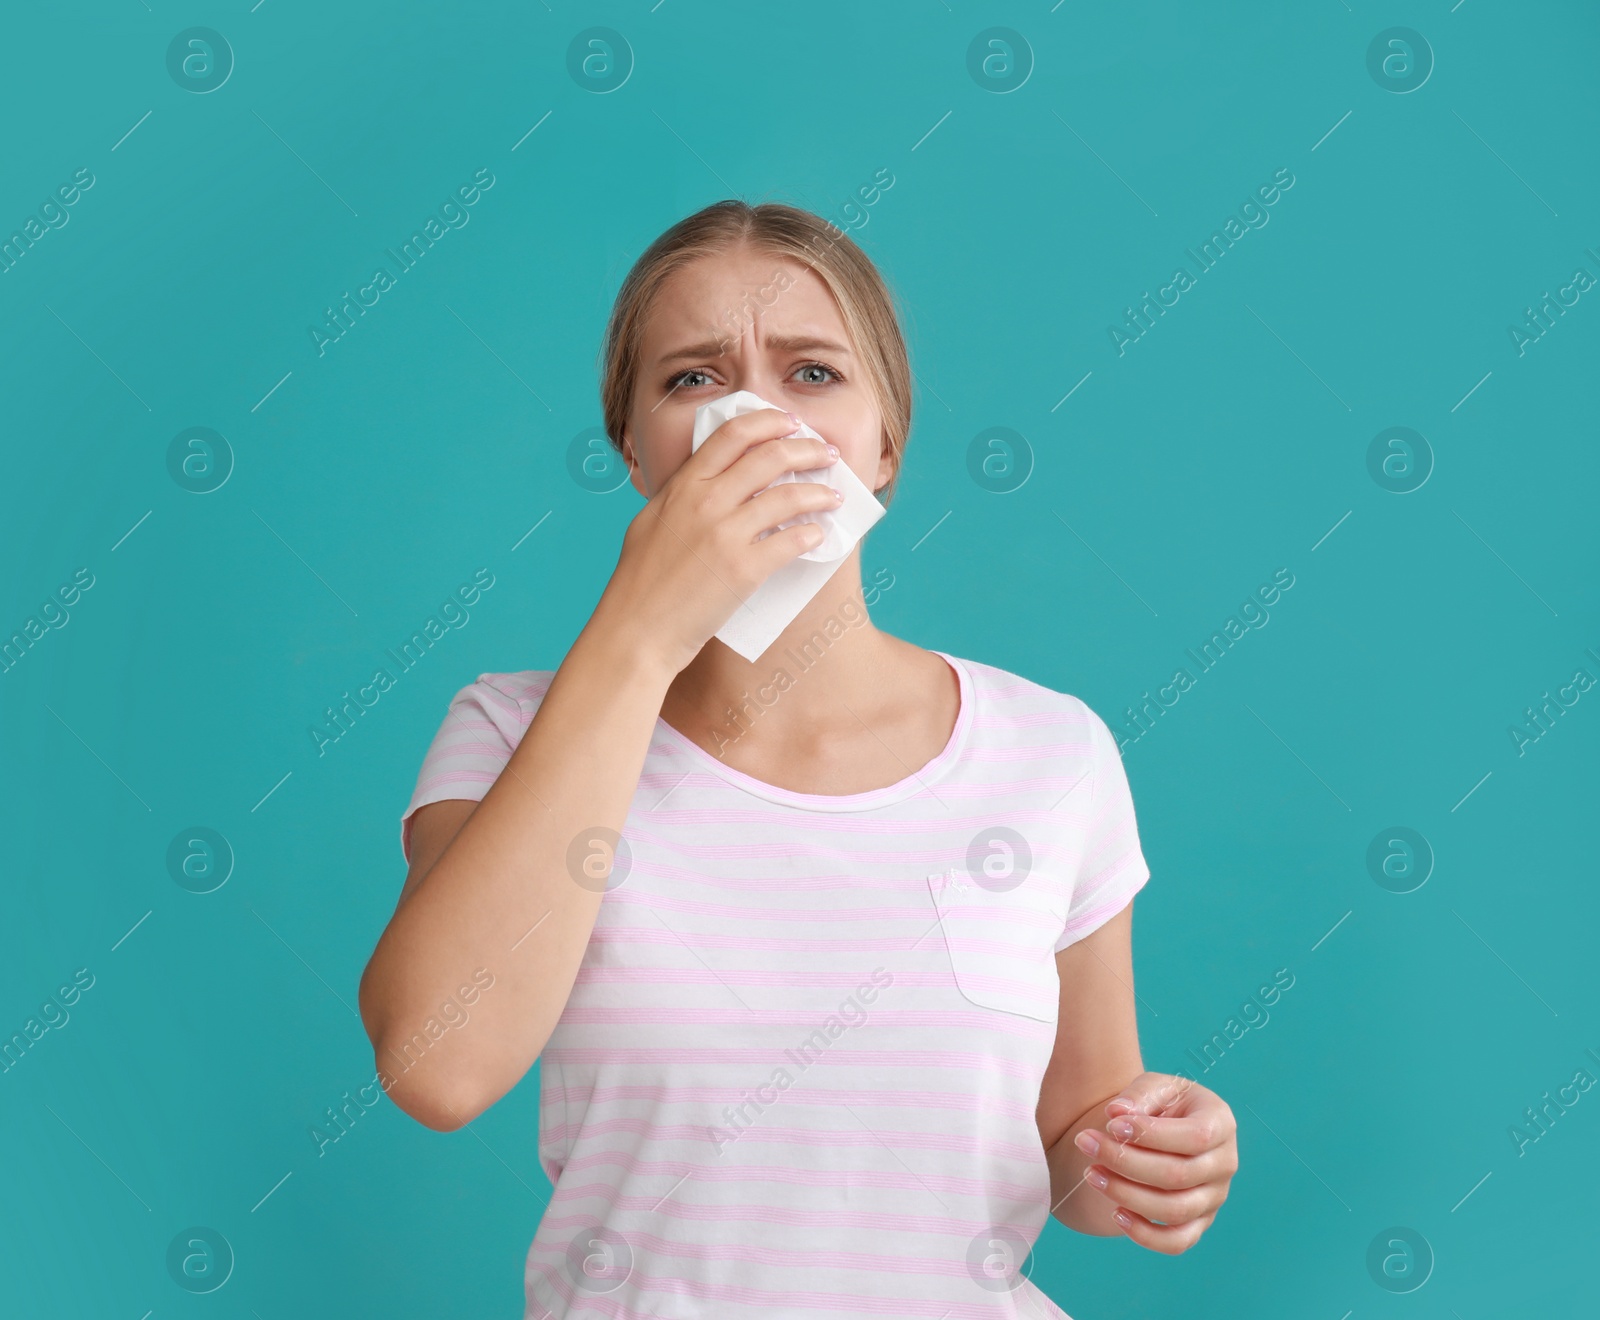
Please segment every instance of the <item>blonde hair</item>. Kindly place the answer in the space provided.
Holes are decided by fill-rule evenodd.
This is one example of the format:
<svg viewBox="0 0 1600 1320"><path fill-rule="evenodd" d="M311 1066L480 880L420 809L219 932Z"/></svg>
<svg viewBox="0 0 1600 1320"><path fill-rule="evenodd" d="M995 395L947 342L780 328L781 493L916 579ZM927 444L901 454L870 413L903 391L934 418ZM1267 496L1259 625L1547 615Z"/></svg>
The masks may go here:
<svg viewBox="0 0 1600 1320"><path fill-rule="evenodd" d="M604 430L619 453L639 378L643 334L656 297L667 277L696 259L745 247L794 260L818 274L834 297L883 419L882 449L891 461L891 476L878 496L886 505L893 495L911 425L912 398L909 359L892 294L873 262L839 227L809 212L780 203L749 204L729 198L712 204L667 228L638 258L621 285L610 316L599 359Z"/></svg>

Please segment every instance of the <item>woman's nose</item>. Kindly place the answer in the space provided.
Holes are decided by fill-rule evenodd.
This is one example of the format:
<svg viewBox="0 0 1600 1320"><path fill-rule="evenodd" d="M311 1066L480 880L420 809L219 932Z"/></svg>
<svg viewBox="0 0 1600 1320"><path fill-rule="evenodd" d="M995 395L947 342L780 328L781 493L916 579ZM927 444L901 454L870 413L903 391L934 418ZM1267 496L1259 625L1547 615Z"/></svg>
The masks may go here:
<svg viewBox="0 0 1600 1320"><path fill-rule="evenodd" d="M730 375L729 394L742 390L750 392L764 399L772 400L776 398L780 385L775 372L758 368L745 370L735 368Z"/></svg>

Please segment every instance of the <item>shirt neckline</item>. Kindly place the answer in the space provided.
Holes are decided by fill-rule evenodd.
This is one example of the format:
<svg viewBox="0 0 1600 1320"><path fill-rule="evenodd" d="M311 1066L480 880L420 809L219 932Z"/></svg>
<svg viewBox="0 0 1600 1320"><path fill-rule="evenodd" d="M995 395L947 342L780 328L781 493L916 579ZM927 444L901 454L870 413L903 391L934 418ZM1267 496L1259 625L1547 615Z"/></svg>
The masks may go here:
<svg viewBox="0 0 1600 1320"><path fill-rule="evenodd" d="M942 651L934 650L954 671L958 680L960 705L956 721L945 746L935 757L913 773L887 786L852 794L830 795L795 792L763 781L731 767L666 723L659 715L656 720L656 733L705 769L753 796L798 809L821 812L850 812L892 804L911 797L945 775L963 753L973 720L974 683L968 668L960 659Z"/></svg>

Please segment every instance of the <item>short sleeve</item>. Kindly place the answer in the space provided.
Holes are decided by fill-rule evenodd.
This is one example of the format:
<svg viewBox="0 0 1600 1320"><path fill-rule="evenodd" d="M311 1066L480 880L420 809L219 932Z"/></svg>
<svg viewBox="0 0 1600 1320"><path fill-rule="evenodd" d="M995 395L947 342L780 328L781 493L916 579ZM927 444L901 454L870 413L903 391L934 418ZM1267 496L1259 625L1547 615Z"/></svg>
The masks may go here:
<svg viewBox="0 0 1600 1320"><path fill-rule="evenodd" d="M482 800L511 757L532 719L532 711L548 686L549 675L532 671L526 674L484 674L455 694L424 758L411 799L400 820L402 853L409 864L410 826L412 814L422 806L445 799Z"/></svg>
<svg viewBox="0 0 1600 1320"><path fill-rule="evenodd" d="M1074 881L1065 927L1054 949L1058 952L1088 936L1125 908L1151 875L1140 845L1131 793L1119 749L1101 717L1083 705L1088 724L1093 782L1077 874Z"/></svg>

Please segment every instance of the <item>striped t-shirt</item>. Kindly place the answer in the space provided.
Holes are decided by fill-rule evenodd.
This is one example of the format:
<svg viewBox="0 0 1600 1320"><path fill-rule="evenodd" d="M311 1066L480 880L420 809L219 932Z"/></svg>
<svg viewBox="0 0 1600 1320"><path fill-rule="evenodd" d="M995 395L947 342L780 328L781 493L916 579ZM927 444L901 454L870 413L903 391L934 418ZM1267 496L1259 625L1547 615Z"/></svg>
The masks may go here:
<svg viewBox="0 0 1600 1320"><path fill-rule="evenodd" d="M577 981L540 1060L539 1160L554 1189L525 1261L526 1320L648 1317L727 1320L988 1320L992 1317L1066 1317L1029 1278L1029 1253L1051 1210L1048 1171L1034 1112L1054 1039L1061 990L1054 955L1120 912L1148 879L1125 772L1109 729L1082 701L996 668L939 653L959 676L960 713L946 747L930 762L888 787L841 796L789 792L738 772L658 719ZM456 694L428 752L401 826L404 850L414 809L445 798L482 799L525 732L554 674L486 673Z"/></svg>

